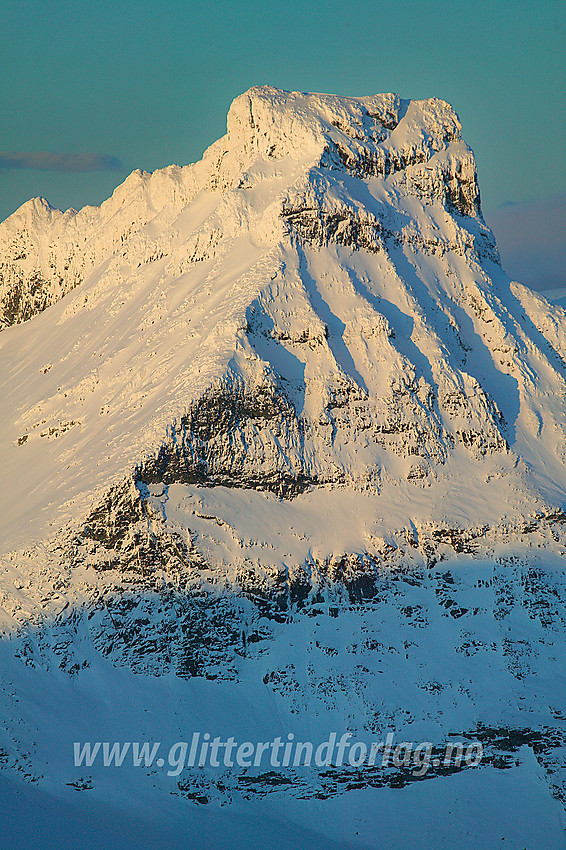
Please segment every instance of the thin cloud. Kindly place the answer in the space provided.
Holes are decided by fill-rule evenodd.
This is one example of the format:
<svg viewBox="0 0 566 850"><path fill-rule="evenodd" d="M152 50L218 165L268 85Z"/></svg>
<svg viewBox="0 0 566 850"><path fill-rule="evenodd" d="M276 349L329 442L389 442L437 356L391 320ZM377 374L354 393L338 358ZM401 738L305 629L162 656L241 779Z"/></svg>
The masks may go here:
<svg viewBox="0 0 566 850"><path fill-rule="evenodd" d="M566 287L566 193L523 203L507 203L486 217L487 222L493 230L501 255L503 267L515 279L535 289L542 290Z"/></svg>
<svg viewBox="0 0 566 850"><path fill-rule="evenodd" d="M120 171L125 170L124 166L120 159L110 155L88 154L71 154L40 152L0 152L0 170L33 170L67 172Z"/></svg>

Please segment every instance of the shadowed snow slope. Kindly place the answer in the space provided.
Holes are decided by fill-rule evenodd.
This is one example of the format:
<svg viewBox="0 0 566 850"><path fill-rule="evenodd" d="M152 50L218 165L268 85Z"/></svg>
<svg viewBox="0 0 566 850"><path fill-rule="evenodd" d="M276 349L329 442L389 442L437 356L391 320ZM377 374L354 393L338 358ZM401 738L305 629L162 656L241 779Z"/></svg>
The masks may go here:
<svg viewBox="0 0 566 850"><path fill-rule="evenodd" d="M0 226L0 378L4 413L0 430L4 504L1 513L0 622L20 659L29 665L76 674L89 713L96 684L82 668L105 662L149 677L176 674L184 685L198 678L216 695L214 679L243 682L269 715L276 701L280 718L318 716L324 686L335 720L364 731L387 722L409 734L445 734L506 723L508 698L481 695L477 675L494 677L501 692L520 680L545 694L533 717L513 716L515 727L553 730L552 744L516 762L513 778L527 798L555 805L537 771L558 772L558 700L551 690L564 687L559 651L534 664L532 643L556 640L563 622L560 561L566 550L566 312L505 276L491 232L482 218L475 162L452 107L440 100L409 101L392 94L349 98L256 87L236 99L228 112L227 133L194 165L131 174L101 207L59 212L42 199L32 199ZM426 689L401 722L407 696L393 691L374 699L386 661L345 662L343 670L313 657L308 674L299 673L302 653L281 648L314 635L319 616L332 652L348 659L332 624L337 616L344 629L365 634L386 601L400 595L387 576L408 574L422 586L402 625L391 623L362 654L394 648L393 632L421 649L407 676ZM428 665L442 634L453 674L443 678ZM243 726L246 713L232 683L225 696ZM366 824L363 838L336 834L345 846L370 846ZM506 834L528 844L530 821L515 836L516 818ZM430 627L411 642L419 609ZM479 673L468 655L493 652ZM442 560L448 565L442 588L431 571ZM469 847L494 836L469 831ZM31 745L9 732L12 750ZM564 794L560 778L553 778L554 795ZM113 795L100 779L100 800ZM262 650L250 655L249 636Z"/></svg>

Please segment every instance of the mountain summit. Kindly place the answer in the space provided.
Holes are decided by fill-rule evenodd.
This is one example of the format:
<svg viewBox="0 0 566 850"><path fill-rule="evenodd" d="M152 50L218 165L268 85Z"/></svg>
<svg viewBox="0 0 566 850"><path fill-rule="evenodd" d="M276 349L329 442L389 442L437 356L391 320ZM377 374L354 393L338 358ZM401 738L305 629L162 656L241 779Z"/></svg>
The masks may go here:
<svg viewBox="0 0 566 850"><path fill-rule="evenodd" d="M258 86L235 100L228 114L228 132L193 166L132 174L101 207L60 213L40 199L28 202L5 222L0 233L5 319L18 322L51 303L59 301L25 327L5 330L1 338L7 412L4 467L17 488L3 517L10 546L26 542L78 515L76 506L119 481L219 485L272 492L281 496L341 486L400 505L393 524L408 527L435 519L471 525L562 507L565 378L562 312L504 276L491 232L482 220L474 157L461 138L459 120L449 105L439 100L405 101L391 94L357 99L293 93ZM42 484L30 486L28 472L42 467ZM462 476L471 486L462 493Z"/></svg>
<svg viewBox="0 0 566 850"><path fill-rule="evenodd" d="M528 617L519 638L499 623L520 615L525 598L538 628L555 631L564 581L552 571L566 552L566 313L507 277L481 210L475 161L452 107L439 99L413 101L391 94L352 98L255 87L233 101L225 133L195 165L132 173L102 206L59 212L42 199L30 200L0 226L1 375L4 418L0 435L6 499L0 518L5 570L0 576L0 627L19 634L29 663L82 671L86 650L141 674L243 681L250 636L277 668L256 660L256 674L290 715L307 718L324 703L367 730L376 717L400 718L399 694L375 697L376 665L403 638L407 660L418 623L437 622L463 689L443 703L433 685L441 675L428 668L435 625L418 642L419 709L409 722L435 717L436 731L493 723L510 711L517 726L547 730L558 721L545 688L528 721L513 702L525 676L546 676L549 648L539 669L525 646L538 639ZM316 656L304 677L297 651L278 657L294 628L309 631L318 617L343 617L348 629L375 629L375 605L396 604L390 575L414 576L408 623L382 625L373 653L358 640L363 665L333 673ZM485 697L469 658L485 651L483 674L497 677L502 689ZM470 564L485 570L479 580Z"/></svg>
<svg viewBox="0 0 566 850"><path fill-rule="evenodd" d="M228 114L227 134L207 150L201 162L188 167L163 169L152 174L135 171L100 208L87 207L79 212L54 210L44 198L30 200L4 223L0 232L1 255L0 322L4 326L30 318L82 282L97 264L120 251L128 240L164 210L173 216L192 202L202 190L219 189L222 193L255 185L274 176L274 172L252 172L259 160L270 162L281 160L287 163L286 176L288 180L316 166L347 171L359 177L386 177L400 171L410 176L411 191L422 197L443 197L463 212L479 213L479 200L474 161L470 150L461 142L459 120L449 105L440 100L404 101L392 94L357 99L284 92L267 87L256 87L235 100ZM406 191L407 182L394 180ZM268 242L277 234L269 232Z"/></svg>

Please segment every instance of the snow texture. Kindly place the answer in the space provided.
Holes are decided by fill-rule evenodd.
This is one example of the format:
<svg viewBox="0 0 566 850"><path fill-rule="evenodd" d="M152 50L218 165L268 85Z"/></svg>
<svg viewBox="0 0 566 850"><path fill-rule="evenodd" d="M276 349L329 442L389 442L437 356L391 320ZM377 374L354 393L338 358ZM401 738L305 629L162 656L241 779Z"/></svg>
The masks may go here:
<svg viewBox="0 0 566 850"><path fill-rule="evenodd" d="M131 818L142 804L164 806L171 820L194 836L226 833L225 802L231 802L233 823L258 818L263 827L235 846L266 846L265 835L289 829L287 846L337 847L444 846L563 846L560 799L565 800L564 715L564 593L566 449L566 312L505 275L492 234L482 217L475 162L454 110L442 100L407 101L393 94L348 98L255 87L233 101L225 135L194 165L131 174L102 206L61 212L34 198L0 225L0 377L4 411L0 433L4 485L0 525L0 628L3 632L0 755L15 812L26 797L18 777L37 783L47 823L55 799L77 818L69 747L74 740L110 740L184 739L194 729L264 741L288 730L313 741L334 729L363 733L394 730L398 739L445 741L451 735L483 736L491 758L479 768L398 788L348 776L331 780L308 773L269 789L235 776L193 776L177 786L165 777L102 771L81 785L100 806L122 806ZM420 836L403 844L397 836L403 818L422 822ZM188 809L199 795L210 803L210 818ZM377 840L374 807L383 813Z"/></svg>

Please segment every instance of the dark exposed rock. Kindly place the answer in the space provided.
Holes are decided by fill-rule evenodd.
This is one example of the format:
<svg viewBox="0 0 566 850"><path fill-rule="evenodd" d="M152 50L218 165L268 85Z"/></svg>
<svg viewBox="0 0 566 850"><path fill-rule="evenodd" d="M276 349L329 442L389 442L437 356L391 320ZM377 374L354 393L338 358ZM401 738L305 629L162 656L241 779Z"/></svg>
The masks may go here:
<svg viewBox="0 0 566 850"><path fill-rule="evenodd" d="M170 431L169 439L163 444L154 458L144 461L136 470L136 479L147 484L159 482L166 484L174 483L233 486L272 491L282 497L291 497L319 482L304 468L294 466L281 450L278 438L289 432L300 446L304 439L303 427L292 405L281 392L276 392L272 386L266 384L251 391L238 386L231 388L223 386L209 390L189 410ZM272 450L268 462L262 462L267 456L266 445ZM250 452L250 446L254 446L255 453Z"/></svg>
<svg viewBox="0 0 566 850"><path fill-rule="evenodd" d="M332 243L353 247L357 250L364 249L376 253L383 249L382 238L382 229L379 221L369 216L363 218L346 209L340 212L328 213L316 208L285 210L282 214L290 232L297 237L300 243L318 247L322 247Z"/></svg>
<svg viewBox="0 0 566 850"><path fill-rule="evenodd" d="M57 300L52 287L42 276L38 271L35 271L26 279L22 273L15 272L15 279L0 300L0 328L27 321L36 314L41 312ZM1 268L0 269L0 285L3 281Z"/></svg>

